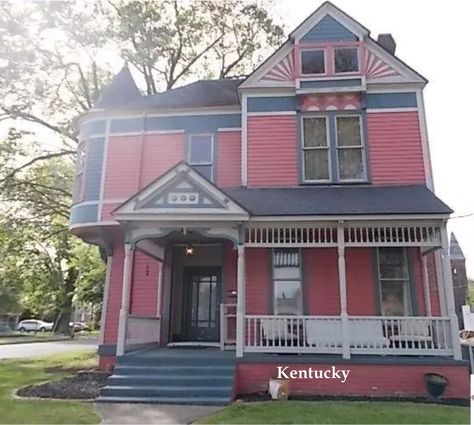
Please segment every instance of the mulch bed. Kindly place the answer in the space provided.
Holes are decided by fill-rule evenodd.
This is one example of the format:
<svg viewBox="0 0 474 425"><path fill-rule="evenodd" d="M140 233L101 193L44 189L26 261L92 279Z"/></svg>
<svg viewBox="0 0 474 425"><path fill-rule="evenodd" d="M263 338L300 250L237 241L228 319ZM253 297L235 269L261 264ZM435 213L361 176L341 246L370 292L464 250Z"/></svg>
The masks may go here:
<svg viewBox="0 0 474 425"><path fill-rule="evenodd" d="M16 391L17 396L26 397L50 398L63 399L76 399L81 400L90 399L94 399L98 397L101 388L106 385L107 378L110 374L105 372L97 371L85 371L79 372L75 375L70 377L66 377L59 380L47 382L42 384L26 386ZM65 369L60 370L64 371Z"/></svg>
<svg viewBox="0 0 474 425"><path fill-rule="evenodd" d="M448 405L465 406L469 406L469 399L455 399L451 398L447 399L442 398L440 399L435 399L428 397L381 397L359 396L342 396L320 395L290 395L289 400L302 401L368 401L397 402L429 403ZM271 401L271 397L269 393L255 393L246 395L238 396L236 400L241 400L245 402L256 402Z"/></svg>

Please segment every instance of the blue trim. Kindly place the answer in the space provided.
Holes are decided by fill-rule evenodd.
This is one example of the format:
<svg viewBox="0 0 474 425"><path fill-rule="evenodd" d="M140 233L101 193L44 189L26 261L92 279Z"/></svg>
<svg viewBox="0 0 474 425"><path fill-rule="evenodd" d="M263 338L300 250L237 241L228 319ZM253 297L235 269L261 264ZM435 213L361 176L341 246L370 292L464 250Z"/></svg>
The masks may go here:
<svg viewBox="0 0 474 425"><path fill-rule="evenodd" d="M249 97L247 100L247 108L248 112L257 112L280 111L295 111L297 108L297 100L295 96L282 96L280 97Z"/></svg>
<svg viewBox="0 0 474 425"><path fill-rule="evenodd" d="M300 81L300 89L315 88L330 88L353 87L362 86L362 80L359 78L352 78L350 79L336 79L328 80Z"/></svg>
<svg viewBox="0 0 474 425"><path fill-rule="evenodd" d="M145 120L145 131L183 130L188 133L194 133L217 132L217 128L228 128L241 127L241 114L227 114L223 115L209 115L158 117L147 117Z"/></svg>
<svg viewBox="0 0 474 425"><path fill-rule="evenodd" d="M80 126L80 135L81 139L84 139L93 134L101 134L99 135L105 134L106 130L106 120L98 120L96 121L90 121L85 123Z"/></svg>
<svg viewBox="0 0 474 425"><path fill-rule="evenodd" d="M365 95L365 107L369 109L399 108L408 108L417 107L417 98L415 92L402 92L398 93L369 93Z"/></svg>
<svg viewBox="0 0 474 425"><path fill-rule="evenodd" d="M355 41L359 38L335 19L329 15L326 15L311 29L302 37L301 42L327 41Z"/></svg>
<svg viewBox="0 0 474 425"><path fill-rule="evenodd" d="M82 223L93 222L97 222L98 214L98 205L94 204L95 205L85 205L81 206L80 203L78 206L71 209L70 220L70 225Z"/></svg>
<svg viewBox="0 0 474 425"><path fill-rule="evenodd" d="M86 152L87 154L85 166L84 181L84 201L92 201L100 199L100 193L102 177L102 169L104 152L105 138L103 137L95 137L87 140L87 145Z"/></svg>

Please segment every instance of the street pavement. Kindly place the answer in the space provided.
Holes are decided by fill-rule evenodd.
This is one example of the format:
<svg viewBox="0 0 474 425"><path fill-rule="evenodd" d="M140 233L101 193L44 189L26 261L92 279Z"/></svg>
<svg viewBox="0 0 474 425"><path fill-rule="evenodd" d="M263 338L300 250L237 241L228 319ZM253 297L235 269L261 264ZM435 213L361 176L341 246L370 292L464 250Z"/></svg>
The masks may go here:
<svg viewBox="0 0 474 425"><path fill-rule="evenodd" d="M62 341L15 344L4 344L0 345L0 359L25 358L30 358L78 351L97 350L98 344L97 339L91 339L79 339Z"/></svg>

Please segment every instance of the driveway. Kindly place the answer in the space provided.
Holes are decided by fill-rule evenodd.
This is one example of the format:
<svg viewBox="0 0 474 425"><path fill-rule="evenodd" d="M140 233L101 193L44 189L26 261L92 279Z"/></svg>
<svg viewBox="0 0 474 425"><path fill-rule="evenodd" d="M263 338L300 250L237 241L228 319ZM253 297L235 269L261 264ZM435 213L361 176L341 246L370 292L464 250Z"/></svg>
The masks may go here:
<svg viewBox="0 0 474 425"><path fill-rule="evenodd" d="M79 339L77 340L63 341L15 344L8 344L0 345L0 359L21 358L26 358L50 355L85 350L97 350L98 344L97 339Z"/></svg>

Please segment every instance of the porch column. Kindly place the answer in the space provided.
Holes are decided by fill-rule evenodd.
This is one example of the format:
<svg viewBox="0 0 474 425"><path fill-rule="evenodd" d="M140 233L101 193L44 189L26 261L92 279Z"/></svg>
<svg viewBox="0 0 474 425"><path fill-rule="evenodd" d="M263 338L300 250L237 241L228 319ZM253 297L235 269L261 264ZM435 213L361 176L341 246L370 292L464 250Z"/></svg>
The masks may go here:
<svg viewBox="0 0 474 425"><path fill-rule="evenodd" d="M430 317L432 314L430 294L429 276L428 271L426 254L423 254L422 250L420 248L420 253L422 265L423 281L424 288L425 306L426 316Z"/></svg>
<svg viewBox="0 0 474 425"><path fill-rule="evenodd" d="M243 244L239 244L237 251L237 298L236 321L236 357L243 357L245 338L245 249Z"/></svg>
<svg viewBox="0 0 474 425"><path fill-rule="evenodd" d="M130 298L131 279L132 261L133 250L130 243L126 243L124 246L124 258L123 269L122 290L121 307L119 315L119 320L116 355L121 356L125 354L126 337Z"/></svg>
<svg viewBox="0 0 474 425"><path fill-rule="evenodd" d="M459 332L458 319L455 310L454 292L453 289L452 276L449 252L449 242L446 222L444 222L442 226L440 226L442 265L443 279L446 299L447 311L451 324L452 341L453 345L455 359L462 359L461 348L459 338Z"/></svg>
<svg viewBox="0 0 474 425"><path fill-rule="evenodd" d="M100 324L100 328L99 345L104 345L105 336L106 322L108 310L108 304L110 281L111 279L112 261L113 256L108 253L106 263L106 272L104 286L104 291Z"/></svg>
<svg viewBox="0 0 474 425"><path fill-rule="evenodd" d="M344 236L344 230L343 223L339 222L337 230L338 256L338 274L339 282L341 318L342 344L342 354L343 358L348 359L350 358L349 329L349 320L347 312L347 302L346 279L345 247Z"/></svg>

